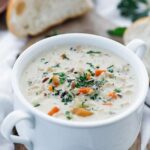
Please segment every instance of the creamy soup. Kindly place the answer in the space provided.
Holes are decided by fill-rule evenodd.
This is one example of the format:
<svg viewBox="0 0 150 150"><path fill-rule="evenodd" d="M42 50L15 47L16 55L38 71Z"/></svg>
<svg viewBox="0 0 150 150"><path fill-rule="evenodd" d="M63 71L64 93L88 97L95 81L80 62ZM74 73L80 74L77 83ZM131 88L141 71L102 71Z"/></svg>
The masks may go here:
<svg viewBox="0 0 150 150"><path fill-rule="evenodd" d="M133 103L136 98L136 94L137 83L133 69L126 61L111 53L95 47L75 46L70 47L68 46L61 47L56 47L52 49L48 52L39 56L28 65L25 70L21 79L21 88L23 93L25 97L32 106L46 114L54 117L68 120L79 121L93 121L106 119L122 113Z"/></svg>

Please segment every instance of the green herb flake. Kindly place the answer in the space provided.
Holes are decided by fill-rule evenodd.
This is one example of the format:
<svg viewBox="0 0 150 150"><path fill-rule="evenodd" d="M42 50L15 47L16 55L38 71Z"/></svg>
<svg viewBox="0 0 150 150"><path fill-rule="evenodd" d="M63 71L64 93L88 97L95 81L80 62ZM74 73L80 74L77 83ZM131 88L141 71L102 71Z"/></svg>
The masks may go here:
<svg viewBox="0 0 150 150"><path fill-rule="evenodd" d="M87 74L85 73L81 74L76 78L76 88L85 87L93 86L94 84L94 79L88 80L87 79Z"/></svg>
<svg viewBox="0 0 150 150"><path fill-rule="evenodd" d="M48 72L43 72L43 77L46 77L48 74Z"/></svg>
<svg viewBox="0 0 150 150"><path fill-rule="evenodd" d="M69 120L71 120L73 117L70 111L66 111L65 114L66 118Z"/></svg>
<svg viewBox="0 0 150 150"><path fill-rule="evenodd" d="M64 84L67 78L66 74L63 72L59 72L61 73L53 73L54 75L58 75L60 80L60 84Z"/></svg>
<svg viewBox="0 0 150 150"><path fill-rule="evenodd" d="M93 77L95 75L94 72L89 69L86 71L90 72L90 73Z"/></svg>
<svg viewBox="0 0 150 150"><path fill-rule="evenodd" d="M48 83L48 84L52 83L52 78L51 78Z"/></svg>
<svg viewBox="0 0 150 150"><path fill-rule="evenodd" d="M126 30L126 27L117 27L117 28L110 30L107 31L108 34L112 36L124 37L123 36Z"/></svg>
<svg viewBox="0 0 150 150"><path fill-rule="evenodd" d="M33 106L35 107L39 107L41 105L38 103Z"/></svg>
<svg viewBox="0 0 150 150"><path fill-rule="evenodd" d="M56 96L60 95L60 92L63 90L59 89L61 90L57 90L53 89L55 93L53 94Z"/></svg>
<svg viewBox="0 0 150 150"><path fill-rule="evenodd" d="M71 93L67 92L62 99L62 103L63 101L64 105L67 105L68 103L73 101L73 95Z"/></svg>
<svg viewBox="0 0 150 150"><path fill-rule="evenodd" d="M114 71L113 67L114 69L114 65L112 65L107 68L108 72L113 73Z"/></svg>
<svg viewBox="0 0 150 150"><path fill-rule="evenodd" d="M90 98L90 99L95 100L97 99L99 94L97 93L95 93L91 95Z"/></svg>
<svg viewBox="0 0 150 150"><path fill-rule="evenodd" d="M45 62L44 63L44 64L48 64L48 61L47 61Z"/></svg>
<svg viewBox="0 0 150 150"><path fill-rule="evenodd" d="M86 104L87 100L86 98L79 106L79 107L84 108L88 108L89 106L90 105Z"/></svg>
<svg viewBox="0 0 150 150"><path fill-rule="evenodd" d="M113 90L117 93L120 93L121 91L121 89L119 88L117 88Z"/></svg>
<svg viewBox="0 0 150 150"><path fill-rule="evenodd" d="M88 54L101 54L101 52L99 51L95 51L91 50L86 53Z"/></svg>
<svg viewBox="0 0 150 150"><path fill-rule="evenodd" d="M91 68L95 69L94 65L91 63L87 63L89 62L85 63L91 67Z"/></svg>

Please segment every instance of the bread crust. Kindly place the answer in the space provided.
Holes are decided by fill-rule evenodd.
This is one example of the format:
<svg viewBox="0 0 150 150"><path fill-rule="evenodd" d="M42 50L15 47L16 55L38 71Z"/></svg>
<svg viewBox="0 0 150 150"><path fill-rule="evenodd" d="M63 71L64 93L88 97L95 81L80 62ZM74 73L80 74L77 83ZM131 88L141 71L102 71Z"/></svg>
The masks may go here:
<svg viewBox="0 0 150 150"><path fill-rule="evenodd" d="M13 26L10 21L11 16L11 12L12 12L15 1L16 0L9 0L8 2L6 14L6 23L8 28L13 34L17 35L17 31L16 33L15 30Z"/></svg>
<svg viewBox="0 0 150 150"><path fill-rule="evenodd" d="M127 38L130 33L130 31L133 31L131 30L135 28L135 26L138 26L142 24L146 24L144 23L150 21L150 16L147 17L144 17L136 21L130 26L128 27L124 34L123 39L126 44L126 40Z"/></svg>
<svg viewBox="0 0 150 150"><path fill-rule="evenodd" d="M40 31L34 34L32 33L27 33L23 35L22 35L18 32L15 30L15 24L14 26L11 22L11 17L12 17L11 15L13 11L15 4L19 2L19 0L9 0L8 6L7 9L6 18L7 26L10 31L11 32L17 36L20 37L24 37L29 35L34 36L38 35L55 26L61 24L67 20L70 19L78 17L83 15L90 11L92 9L92 5L91 7L88 7L80 12L70 16L66 17L63 18L58 21L57 22L50 25L46 27Z"/></svg>
<svg viewBox="0 0 150 150"><path fill-rule="evenodd" d="M42 32L38 32L35 34L30 33L27 35L35 36L41 34L47 30L53 28L53 27L63 23L68 20L71 19L79 17L87 13L88 12L90 12L88 11L92 9L89 9L81 13L74 15L71 16L67 18L65 18L61 20L54 24L47 27L44 27L46 28L41 31Z"/></svg>

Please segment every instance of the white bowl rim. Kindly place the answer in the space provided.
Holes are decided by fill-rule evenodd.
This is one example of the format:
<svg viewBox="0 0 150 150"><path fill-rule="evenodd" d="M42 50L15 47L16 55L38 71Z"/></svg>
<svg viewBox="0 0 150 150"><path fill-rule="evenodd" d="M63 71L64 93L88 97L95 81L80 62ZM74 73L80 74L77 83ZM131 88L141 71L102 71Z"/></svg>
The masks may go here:
<svg viewBox="0 0 150 150"><path fill-rule="evenodd" d="M137 55L133 53L133 52L123 45L117 42L107 38L96 35L81 33L70 33L66 34L63 34L47 38L40 41L34 44L28 48L20 55L15 64L13 68L12 79L12 84L14 92L17 97L22 104L29 109L29 111L33 113L34 115L49 121L58 125L62 125L64 126L82 128L97 127L106 125L110 125L119 121L127 117L138 109L143 103L146 96L148 90L149 82L148 75L145 67L143 63ZM116 48L118 46L122 47L122 49L125 49L126 53L130 53L130 54L133 59L134 57L138 66L139 64L139 71L142 71L143 75L143 81L142 81L144 85L140 95L134 103L136 105L132 105L130 108L126 109L129 111L124 111L124 112L111 118L107 119L89 122L83 122L69 121L51 117L38 110L30 105L25 98L22 93L19 87L19 83L18 80L17 75L19 64L21 61L31 53L32 49L39 44L43 44L46 41L48 41L52 39L52 38L59 39L63 38L84 37L82 38L87 37L87 36L93 38L99 38L99 40L104 40L110 42L112 42L116 44Z"/></svg>

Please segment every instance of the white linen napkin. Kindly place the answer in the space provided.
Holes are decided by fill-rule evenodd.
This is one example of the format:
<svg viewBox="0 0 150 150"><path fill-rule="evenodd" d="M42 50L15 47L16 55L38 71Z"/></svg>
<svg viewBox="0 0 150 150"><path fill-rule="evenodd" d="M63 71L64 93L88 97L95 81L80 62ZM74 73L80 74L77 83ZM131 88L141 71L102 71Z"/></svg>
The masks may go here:
<svg viewBox="0 0 150 150"><path fill-rule="evenodd" d="M13 94L11 86L11 80L12 68L14 63L16 59L16 57L19 53L21 49L21 47L25 44L25 40L23 39L18 39L10 33L6 31L1 31L0 34L0 72L0 110L0 124L3 119L5 115L12 111L12 108ZM13 144L8 142L3 138L1 134L0 135L0 150L14 150L14 146ZM11 102L10 103L6 105L5 102L7 101ZM2 113L5 112L5 114Z"/></svg>

